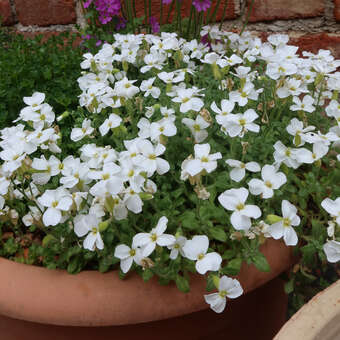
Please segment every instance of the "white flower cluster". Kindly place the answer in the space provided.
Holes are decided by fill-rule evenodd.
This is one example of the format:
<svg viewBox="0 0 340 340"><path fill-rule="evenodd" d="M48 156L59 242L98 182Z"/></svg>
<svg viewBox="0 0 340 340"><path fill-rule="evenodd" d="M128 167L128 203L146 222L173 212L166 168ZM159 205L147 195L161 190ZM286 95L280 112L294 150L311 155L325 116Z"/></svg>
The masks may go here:
<svg viewBox="0 0 340 340"><path fill-rule="evenodd" d="M265 200L272 198L287 181L287 176L280 170L281 164L294 170L304 164L317 164L340 139L340 104L336 96L340 88L340 75L336 70L340 65L328 52L322 50L316 55L306 52L303 58L297 55L297 47L288 45L288 37L284 35L271 35L265 44L246 33L242 35L204 28L202 34L209 34L212 40L211 48L196 41L186 41L173 33L163 33L159 36L151 35L114 35L114 44L105 44L95 56L87 52L81 65L84 72L78 80L81 91L78 102L92 115L107 115L98 129L101 136L111 137L120 128L122 132L128 124L135 124L135 138L123 140L124 150L118 151L109 145L98 146L93 138L98 133L90 119L84 119L81 126L73 127L70 137L73 142L85 141L79 149L79 158L71 154L60 160L59 131L52 108L44 102L45 95L37 92L23 100L28 105L22 110L15 126L1 130L0 204L4 210L7 195L30 200L30 212L22 218L24 225L41 224L47 227L73 220L74 231L78 237L85 237L83 247L90 250L103 249L104 245L101 234L112 220L126 219L129 213L138 214L143 211L143 200L152 199L158 187L152 177L165 175L172 167L165 158L168 143L178 134L179 126L191 136L192 154L181 160L182 164L178 178L196 185L195 189L200 199L207 199L211 196L202 183L202 177L215 171L224 155L220 152L211 152L215 147L208 142L212 132L219 133L227 139L225 150L235 143L240 143L247 134L261 134L260 112L266 112L271 104L266 101L261 109L255 107L265 89L259 85L265 81L276 90L274 94L279 99L291 98L293 104L288 108L297 114L286 128L294 146L285 145L279 139L274 143L272 164L260 164L254 159L245 163L242 155L237 159L225 158L223 162L231 168L229 176L237 187L225 191L218 196L218 202L231 213L230 222L234 229L244 232L250 238L263 229L257 226L266 224L258 219L263 215L259 206L247 203L250 194ZM120 259L121 270L126 274L134 263L141 267L157 247L167 247L170 251L170 259L175 260L179 255L195 262L197 273L204 274L209 271L217 272L221 269L222 257L216 252L209 251L209 238L205 235L194 235L189 241L182 235L164 234L169 220L164 215L152 231L135 234L131 245L121 244L116 247L114 256ZM294 228L300 224L297 208L286 200L282 200L282 217L276 216L276 221L261 231L265 236L283 240L288 245L297 245L298 238ZM208 107L205 101L206 89L187 81L204 67L211 67L213 76L219 81L219 89L224 92L224 99L218 102L213 101ZM204 297L216 312L224 310L226 297L235 298L243 293L237 280L222 276L216 285L219 292ZM325 105L325 113L335 124L325 134L314 126L306 124L308 117L321 105ZM329 260L333 262L340 260L340 243L332 239L324 247ZM120 116L121 109L144 100L154 105L146 107L140 103L141 116ZM322 205L339 224L340 205L339 198L335 201L326 198ZM60 178L56 189L43 191L42 187L56 177ZM127 79L130 67L138 68L142 79ZM32 182L22 187L19 179L27 172L32 173ZM256 62L266 63L264 74L260 75L251 65ZM248 183L248 188L238 185L246 176L246 170L255 175ZM317 90L312 94L308 87L312 82ZM169 66L169 59L177 65L173 70ZM163 118L154 119L156 110Z"/></svg>

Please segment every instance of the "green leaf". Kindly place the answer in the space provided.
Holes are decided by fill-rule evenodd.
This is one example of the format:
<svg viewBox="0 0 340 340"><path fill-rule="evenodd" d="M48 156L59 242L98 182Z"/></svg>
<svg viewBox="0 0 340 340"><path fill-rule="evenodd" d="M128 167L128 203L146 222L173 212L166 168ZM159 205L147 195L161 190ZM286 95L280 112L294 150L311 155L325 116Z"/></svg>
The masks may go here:
<svg viewBox="0 0 340 340"><path fill-rule="evenodd" d="M234 276L238 274L241 268L243 262L241 258L235 258L237 259L230 260L227 265L222 270L223 273L227 275Z"/></svg>
<svg viewBox="0 0 340 340"><path fill-rule="evenodd" d="M256 267L258 269L264 272L268 272L270 271L270 267L268 262L266 258L263 254L259 252L259 253L254 256L253 255L252 261Z"/></svg>
<svg viewBox="0 0 340 340"><path fill-rule="evenodd" d="M150 280L153 276L154 275L152 271L148 268L144 270L142 276L143 280L146 282Z"/></svg>
<svg viewBox="0 0 340 340"><path fill-rule="evenodd" d="M186 211L180 216L180 220L182 223L183 228L191 230L196 230L198 225L198 221L197 221L195 213L192 211Z"/></svg>
<svg viewBox="0 0 340 340"><path fill-rule="evenodd" d="M227 235L223 229L222 227L212 227L208 229L208 233L210 237L214 239L222 242L226 242L227 240Z"/></svg>
<svg viewBox="0 0 340 340"><path fill-rule="evenodd" d="M286 294L289 294L293 292L294 290L294 277L292 278L287 282L285 283L284 288Z"/></svg>
<svg viewBox="0 0 340 340"><path fill-rule="evenodd" d="M42 244L44 247L48 246L48 244L52 242L57 240L52 234L48 234L43 238L42 243Z"/></svg>
<svg viewBox="0 0 340 340"><path fill-rule="evenodd" d="M177 288L181 291L185 293L189 292L190 291L190 287L189 282L184 276L178 275L177 275L175 280Z"/></svg>

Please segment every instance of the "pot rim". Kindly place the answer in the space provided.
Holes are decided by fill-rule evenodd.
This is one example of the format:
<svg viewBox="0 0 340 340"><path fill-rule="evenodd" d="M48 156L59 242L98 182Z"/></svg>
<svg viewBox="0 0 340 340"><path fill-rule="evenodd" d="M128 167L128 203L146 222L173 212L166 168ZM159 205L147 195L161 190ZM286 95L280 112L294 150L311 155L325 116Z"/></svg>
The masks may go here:
<svg viewBox="0 0 340 340"><path fill-rule="evenodd" d="M338 325L340 313L340 279L330 286L316 295L287 321L273 340L287 340L294 339L315 340L320 339L324 340L329 339L335 339L333 332L335 331L332 325Z"/></svg>
<svg viewBox="0 0 340 340"><path fill-rule="evenodd" d="M191 289L189 293L183 293L172 283L167 286L161 286L155 277L145 283L137 273L131 273L123 280L119 279L117 271L102 273L95 271L84 271L74 275L68 273L64 270L50 270L46 268L17 263L0 257L0 314L17 319L41 323L68 326L108 326L133 324L161 320L191 313L209 308L204 299L206 283L205 277L197 274L191 276L190 283ZM261 247L261 251L266 257L271 267L271 271L266 273L258 271L253 265L243 264L238 276L245 293L253 290L274 278L289 267L294 261L291 249L282 242L269 239Z"/></svg>

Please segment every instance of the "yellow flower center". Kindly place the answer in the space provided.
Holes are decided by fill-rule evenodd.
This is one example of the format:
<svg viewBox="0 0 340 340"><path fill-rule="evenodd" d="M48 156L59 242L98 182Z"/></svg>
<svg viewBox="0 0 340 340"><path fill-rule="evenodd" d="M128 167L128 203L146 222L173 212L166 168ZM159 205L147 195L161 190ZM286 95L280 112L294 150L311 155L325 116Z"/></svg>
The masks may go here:
<svg viewBox="0 0 340 340"><path fill-rule="evenodd" d="M202 253L198 255L198 260L202 260L203 259L205 255Z"/></svg>
<svg viewBox="0 0 340 340"><path fill-rule="evenodd" d="M270 181L266 181L265 184L268 188L272 188L272 183Z"/></svg>
<svg viewBox="0 0 340 340"><path fill-rule="evenodd" d="M219 292L219 296L222 298L225 298L227 295L227 291L223 290Z"/></svg>
<svg viewBox="0 0 340 340"><path fill-rule="evenodd" d="M110 177L111 176L107 173L106 173L102 175L102 179L104 180L108 180Z"/></svg>
<svg viewBox="0 0 340 340"><path fill-rule="evenodd" d="M289 218L284 218L283 221L283 226L286 227L290 227L291 226L291 222Z"/></svg>
<svg viewBox="0 0 340 340"><path fill-rule="evenodd" d="M237 211L238 209L239 211L244 209L245 207L245 205L243 203L239 203L236 207Z"/></svg>
<svg viewBox="0 0 340 340"><path fill-rule="evenodd" d="M244 126L246 124L246 120L242 118L243 119L239 119L239 122L241 126Z"/></svg>
<svg viewBox="0 0 340 340"><path fill-rule="evenodd" d="M151 234L151 236L150 237L152 242L156 242L157 238L157 235L155 234Z"/></svg>

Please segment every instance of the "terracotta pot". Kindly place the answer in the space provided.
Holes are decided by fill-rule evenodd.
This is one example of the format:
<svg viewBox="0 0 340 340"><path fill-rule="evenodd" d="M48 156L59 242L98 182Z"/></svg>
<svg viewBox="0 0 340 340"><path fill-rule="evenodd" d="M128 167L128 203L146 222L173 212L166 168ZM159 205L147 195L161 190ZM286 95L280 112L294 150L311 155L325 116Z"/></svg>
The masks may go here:
<svg viewBox="0 0 340 340"><path fill-rule="evenodd" d="M273 340L290 340L294 339L313 340L335 340L340 338L340 279L337 282L318 294L305 305L295 314L291 318L283 327Z"/></svg>
<svg viewBox="0 0 340 340"><path fill-rule="evenodd" d="M123 281L119 279L117 273L111 272L103 274L93 271L85 271L75 275L71 275L61 270L49 270L44 268L15 263L4 259L0 259L0 314L12 318L52 325L73 326L114 326L135 324L168 319L208 309L203 297L206 283L204 278L200 276L193 276L191 280L191 292L186 294L180 292L174 285L160 286L155 278L146 283L137 275L132 273ZM253 266L243 265L239 278L245 292L249 292L271 280L289 267L293 261L291 250L282 243L271 239L262 246L262 251L269 261L271 268L269 273L260 272ZM209 315L214 315L214 320L218 320L219 316L212 312L208 311ZM195 323L196 328L201 324L198 319ZM174 322L172 328L177 327ZM236 317L240 319L241 313Z"/></svg>

